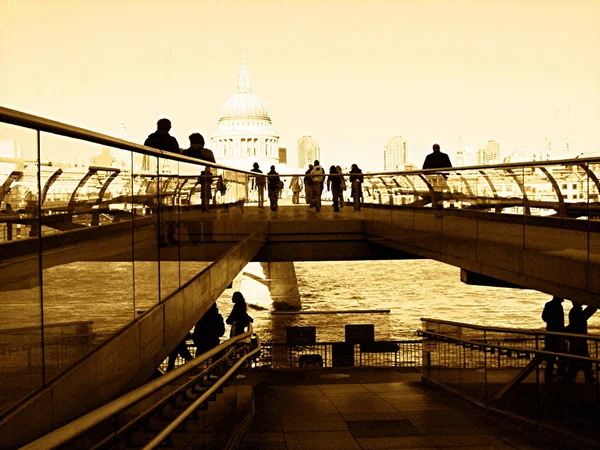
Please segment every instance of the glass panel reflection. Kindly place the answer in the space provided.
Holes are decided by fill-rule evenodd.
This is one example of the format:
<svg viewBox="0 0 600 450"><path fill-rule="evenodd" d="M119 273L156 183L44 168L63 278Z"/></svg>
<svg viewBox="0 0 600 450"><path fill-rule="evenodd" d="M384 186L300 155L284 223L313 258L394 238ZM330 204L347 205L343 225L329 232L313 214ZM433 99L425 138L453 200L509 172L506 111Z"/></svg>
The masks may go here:
<svg viewBox="0 0 600 450"><path fill-rule="evenodd" d="M67 138L41 133L41 159L54 169L44 183L46 189L41 211L43 246L42 261L43 275L45 375L47 381L66 369L111 335L133 319L133 280L131 220L126 220L132 205L122 199L123 189L131 184L131 161L129 152Z"/></svg>
<svg viewBox="0 0 600 450"><path fill-rule="evenodd" d="M38 204L39 194L37 137L35 131L11 125L0 124L0 398L0 412L15 404L19 399L42 386L44 382L42 336L42 309L40 279Z"/></svg>

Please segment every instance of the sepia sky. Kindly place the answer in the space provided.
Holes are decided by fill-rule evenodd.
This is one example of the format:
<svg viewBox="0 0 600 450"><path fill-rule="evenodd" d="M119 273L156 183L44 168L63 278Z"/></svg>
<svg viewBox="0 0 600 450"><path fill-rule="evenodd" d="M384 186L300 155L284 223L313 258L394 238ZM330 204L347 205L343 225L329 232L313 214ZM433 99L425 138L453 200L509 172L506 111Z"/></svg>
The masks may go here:
<svg viewBox="0 0 600 450"><path fill-rule="evenodd" d="M518 149L543 149L545 136L554 142L555 156L561 156L568 135L573 157L582 152L600 152L600 0L458 1L364 1L250 0L244 1L56 0L50 1L0 0L0 104L116 136L120 119L125 119L129 140L141 143L155 128L156 119L165 116L173 120L172 134L187 148L190 131L199 131L208 138L216 129L220 108L236 90L242 52L246 52L253 90L265 103L284 147L295 162L297 137L310 134L320 142L323 165L358 163L368 170L382 167L383 146L388 136L401 135L408 141L409 161L419 165L435 141L454 158L460 135L462 144L478 148L491 139L499 141L503 157Z"/></svg>

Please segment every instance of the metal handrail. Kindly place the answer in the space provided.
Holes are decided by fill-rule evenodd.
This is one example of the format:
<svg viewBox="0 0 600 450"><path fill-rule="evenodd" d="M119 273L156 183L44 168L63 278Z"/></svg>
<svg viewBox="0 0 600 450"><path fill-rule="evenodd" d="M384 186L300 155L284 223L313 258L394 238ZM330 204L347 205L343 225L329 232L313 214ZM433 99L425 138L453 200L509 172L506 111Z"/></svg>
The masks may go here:
<svg viewBox="0 0 600 450"><path fill-rule="evenodd" d="M460 343L467 344L478 347L482 347L501 350L506 350L520 354L527 353L559 357L566 357L598 363L600 363L600 359L596 358L588 357L567 353L563 353L537 349L529 349L491 344L467 340L433 332L418 330L419 334L424 337L431 336L440 340L447 341L452 341L456 343ZM584 335L575 335L580 338L585 338Z"/></svg>
<svg viewBox="0 0 600 450"><path fill-rule="evenodd" d="M85 415L61 427L22 447L25 450L44 450L56 448L66 444L113 416L136 404L177 379L183 376L203 363L213 356L240 341L251 337L253 333L251 325L249 330L243 334L231 338L184 365L108 403Z"/></svg>
<svg viewBox="0 0 600 450"><path fill-rule="evenodd" d="M11 109L0 106L0 122L11 124L66 137L73 138L147 155L165 159L169 159L196 165L208 166L225 170L233 171L245 174L254 174L251 172L189 157L176 153L161 150L148 147L82 128Z"/></svg>
<svg viewBox="0 0 600 450"><path fill-rule="evenodd" d="M600 336L592 335L586 335L570 333L557 332L542 330L534 330L511 328L477 325L465 323L449 321L439 319L423 318L419 318L423 322L428 322L440 324L485 331L502 332L535 336L544 335L550 335L566 337L579 338L585 337L585 339L593 341L600 341ZM427 330L416 330L419 332Z"/></svg>
<svg viewBox="0 0 600 450"><path fill-rule="evenodd" d="M142 449L144 450L150 450L158 446L162 442L191 414L215 392L226 382L245 361L260 351L260 344L257 348L246 354L241 358L217 381L203 394L197 399L185 410Z"/></svg>
<svg viewBox="0 0 600 450"><path fill-rule="evenodd" d="M2 122L59 135L78 139L157 157L181 161L183 162L220 168L250 175L256 175L256 173L205 161L201 163L196 159L179 154L160 150L133 143L71 125L0 106L0 121ZM578 165L588 163L600 164L600 157L584 157L547 161L534 161L507 163L492 165L476 165L434 169L421 169L391 172L364 172L364 176L426 174L445 173L457 171L489 169L498 169L560 165ZM296 174L280 174L277 176L306 176L305 172ZM268 177L268 174L261 174ZM329 175L325 172L324 176ZM346 176L351 174L342 174Z"/></svg>

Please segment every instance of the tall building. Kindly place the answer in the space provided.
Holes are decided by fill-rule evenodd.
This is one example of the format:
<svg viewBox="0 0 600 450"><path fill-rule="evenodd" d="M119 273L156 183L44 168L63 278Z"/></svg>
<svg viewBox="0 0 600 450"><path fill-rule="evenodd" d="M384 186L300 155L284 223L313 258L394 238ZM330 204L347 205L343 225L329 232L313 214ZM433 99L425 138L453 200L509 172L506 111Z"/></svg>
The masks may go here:
<svg viewBox="0 0 600 450"><path fill-rule="evenodd" d="M407 143L402 136L395 136L388 139L386 144L384 146L384 171L396 171L403 170L407 163Z"/></svg>
<svg viewBox="0 0 600 450"><path fill-rule="evenodd" d="M501 162L500 158L499 143L493 140L489 140L485 146L480 148L477 154L477 165L483 165L497 163Z"/></svg>
<svg viewBox="0 0 600 450"><path fill-rule="evenodd" d="M261 98L252 92L245 54L244 53L238 83L237 92L228 99L222 107L218 124L218 131L213 134L212 138L213 148L217 162L234 167L245 169L251 169L253 162L258 162L262 169L278 163L279 159L278 134L272 130L272 123L266 108Z"/></svg>
<svg viewBox="0 0 600 450"><path fill-rule="evenodd" d="M298 168L305 168L316 160L320 160L321 157L319 144L310 136L303 136L298 139Z"/></svg>
<svg viewBox="0 0 600 450"><path fill-rule="evenodd" d="M279 163L282 164L287 164L287 149L285 148L280 147L279 150Z"/></svg>

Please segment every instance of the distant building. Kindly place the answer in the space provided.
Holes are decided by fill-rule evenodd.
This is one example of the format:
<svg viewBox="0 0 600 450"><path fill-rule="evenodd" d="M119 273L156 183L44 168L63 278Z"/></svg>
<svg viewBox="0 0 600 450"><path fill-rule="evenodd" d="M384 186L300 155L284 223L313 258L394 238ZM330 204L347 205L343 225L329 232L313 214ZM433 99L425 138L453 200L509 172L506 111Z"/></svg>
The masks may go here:
<svg viewBox="0 0 600 450"><path fill-rule="evenodd" d="M279 150L279 164L287 164L287 149L285 148L280 147Z"/></svg>
<svg viewBox="0 0 600 450"><path fill-rule="evenodd" d="M477 154L477 165L483 165L492 164L501 162L500 158L499 143L493 140L489 140L486 146L480 148Z"/></svg>
<svg viewBox="0 0 600 450"><path fill-rule="evenodd" d="M321 160L320 148L318 143L310 136L303 136L298 139L298 168L305 168L315 160Z"/></svg>
<svg viewBox="0 0 600 450"><path fill-rule="evenodd" d="M258 162L262 169L278 164L279 160L278 134L272 130L272 123L266 108L261 98L252 92L246 60L244 54L238 82L237 92L228 99L222 107L218 125L218 131L212 135L213 148L217 162L234 167L245 169L251 169L253 162Z"/></svg>
<svg viewBox="0 0 600 450"><path fill-rule="evenodd" d="M407 143L402 136L395 136L388 139L387 143L384 146L384 171L398 171L403 170L407 163Z"/></svg>

